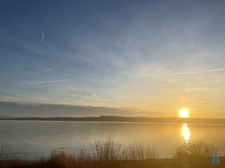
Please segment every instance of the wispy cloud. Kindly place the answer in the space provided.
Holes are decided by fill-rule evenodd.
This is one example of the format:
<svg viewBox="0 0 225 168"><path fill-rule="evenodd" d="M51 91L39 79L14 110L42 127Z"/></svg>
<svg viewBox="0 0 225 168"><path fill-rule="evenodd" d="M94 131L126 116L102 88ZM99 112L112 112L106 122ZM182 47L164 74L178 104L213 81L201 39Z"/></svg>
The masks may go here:
<svg viewBox="0 0 225 168"><path fill-rule="evenodd" d="M225 69L215 69L211 70L203 71L189 72L185 72L175 73L173 74L182 75L195 74L208 73L214 72L225 71Z"/></svg>
<svg viewBox="0 0 225 168"><path fill-rule="evenodd" d="M39 84L52 83L66 82L69 82L71 80L57 80L53 81L38 81L30 82L26 82L26 84Z"/></svg>
<svg viewBox="0 0 225 168"><path fill-rule="evenodd" d="M222 28L225 23L221 21L224 11L221 7L221 11L212 9L210 3L209 8L201 5L197 8L189 8L181 9L182 12L177 15L166 14L167 17L161 17L164 11L173 10L174 3L155 5L149 3L149 5L138 3L120 12L128 12L121 17L112 11L102 16L101 10L96 10L94 20L92 16L85 15L85 18L76 19L76 22L70 22L78 14L70 11L63 14L59 12L53 16L47 6L42 13L49 13L47 18L37 14L26 17L22 23L14 22L10 25L0 28L1 43L0 50L3 59L0 63L0 101L16 101L61 104L72 104L94 106L128 107L132 109L142 109L149 112L158 112L164 115L175 112L181 106L188 106L194 108L203 109L213 101L217 102L225 99L225 84L225 76L224 39L221 35L225 34ZM59 24L61 26L49 34L49 26ZM30 24L39 18L43 18L39 24ZM86 28L93 22L92 28ZM123 9L118 4L118 10ZM195 101L182 101L180 100L197 100Z"/></svg>

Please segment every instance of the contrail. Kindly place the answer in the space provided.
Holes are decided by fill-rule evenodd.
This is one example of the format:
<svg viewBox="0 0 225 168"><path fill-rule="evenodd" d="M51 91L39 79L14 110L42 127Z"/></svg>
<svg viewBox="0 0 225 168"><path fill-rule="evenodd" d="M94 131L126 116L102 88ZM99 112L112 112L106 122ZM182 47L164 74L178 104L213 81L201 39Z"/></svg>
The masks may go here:
<svg viewBox="0 0 225 168"><path fill-rule="evenodd" d="M208 73L212 72L225 71L225 69L216 69L212 70L203 71L193 72L187 72L175 73L173 74L181 75L194 74Z"/></svg>
<svg viewBox="0 0 225 168"><path fill-rule="evenodd" d="M43 31L42 32L42 38L43 44L45 41L45 37Z"/></svg>
<svg viewBox="0 0 225 168"><path fill-rule="evenodd" d="M54 81L40 81L30 82L26 82L26 84L38 84L51 83L65 82L71 81L69 80L58 80Z"/></svg>

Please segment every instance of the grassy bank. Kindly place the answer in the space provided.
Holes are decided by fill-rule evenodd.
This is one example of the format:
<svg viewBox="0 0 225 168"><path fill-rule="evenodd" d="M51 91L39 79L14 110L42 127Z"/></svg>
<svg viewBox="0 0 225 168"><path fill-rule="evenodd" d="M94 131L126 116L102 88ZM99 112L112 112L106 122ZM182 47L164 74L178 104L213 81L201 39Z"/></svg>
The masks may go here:
<svg viewBox="0 0 225 168"><path fill-rule="evenodd" d="M221 167L225 168L225 157L220 157L220 164L212 164L212 155L216 152L218 152L218 148L212 144L201 141L194 141L187 144L180 145L173 151L170 152L173 153L173 157L169 159L160 159L157 147L151 144L144 145L135 143L131 145L125 146L121 144L115 142L110 139L106 141L98 141L93 144L89 150L80 150L79 153L69 153L54 151L49 158L41 158L36 161L26 161L22 159L15 159L15 157L11 156L10 152L3 147L0 152L0 168L182 168L186 167L193 168L206 168Z"/></svg>

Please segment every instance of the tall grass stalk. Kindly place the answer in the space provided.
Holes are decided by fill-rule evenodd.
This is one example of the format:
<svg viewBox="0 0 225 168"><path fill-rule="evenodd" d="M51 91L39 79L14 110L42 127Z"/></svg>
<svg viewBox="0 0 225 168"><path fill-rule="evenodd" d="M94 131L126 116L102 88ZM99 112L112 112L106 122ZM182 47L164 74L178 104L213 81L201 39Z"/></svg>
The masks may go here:
<svg viewBox="0 0 225 168"><path fill-rule="evenodd" d="M3 162L1 161L6 161L14 158L15 156L15 155L11 149L9 145L3 144L1 148L0 149L0 161Z"/></svg>

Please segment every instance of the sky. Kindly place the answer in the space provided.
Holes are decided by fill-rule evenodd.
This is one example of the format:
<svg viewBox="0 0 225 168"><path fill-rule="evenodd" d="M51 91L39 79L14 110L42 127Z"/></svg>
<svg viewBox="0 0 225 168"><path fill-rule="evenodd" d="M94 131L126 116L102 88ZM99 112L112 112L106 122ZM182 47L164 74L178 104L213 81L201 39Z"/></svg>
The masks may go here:
<svg viewBox="0 0 225 168"><path fill-rule="evenodd" d="M225 1L219 0L210 1L206 0L175 0L123 0L73 0L66 1L60 0L40 0L36 1L22 0L9 0L0 2L0 115L53 116L82 116L109 115L144 116L175 117L179 109L186 107L190 110L190 117L225 118Z"/></svg>

